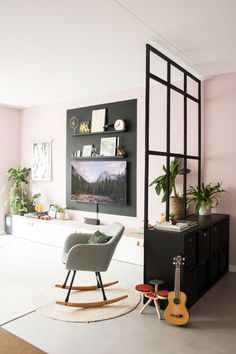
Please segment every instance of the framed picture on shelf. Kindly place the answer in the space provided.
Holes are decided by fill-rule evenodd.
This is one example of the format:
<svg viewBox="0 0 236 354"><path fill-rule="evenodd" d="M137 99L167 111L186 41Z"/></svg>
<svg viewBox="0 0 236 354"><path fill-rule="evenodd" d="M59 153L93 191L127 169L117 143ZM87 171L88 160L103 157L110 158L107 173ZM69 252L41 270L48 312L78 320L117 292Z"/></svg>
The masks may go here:
<svg viewBox="0 0 236 354"><path fill-rule="evenodd" d="M79 134L86 134L90 133L90 122L88 121L84 121L80 123L79 128Z"/></svg>
<svg viewBox="0 0 236 354"><path fill-rule="evenodd" d="M106 114L106 108L103 109L95 110L92 111L92 120L91 129L91 133L97 132L101 132L104 131L105 122Z"/></svg>
<svg viewBox="0 0 236 354"><path fill-rule="evenodd" d="M100 155L103 156L115 156L116 152L116 137L107 137L105 138L101 138Z"/></svg>
<svg viewBox="0 0 236 354"><path fill-rule="evenodd" d="M52 218L56 218L56 209L54 205L50 205L49 208L48 215Z"/></svg>
<svg viewBox="0 0 236 354"><path fill-rule="evenodd" d="M35 181L50 181L51 179L51 141L44 141L40 142L34 142L32 146L33 149L32 154L32 180Z"/></svg>
<svg viewBox="0 0 236 354"><path fill-rule="evenodd" d="M83 146L82 157L91 157L92 153L92 145L85 145Z"/></svg>

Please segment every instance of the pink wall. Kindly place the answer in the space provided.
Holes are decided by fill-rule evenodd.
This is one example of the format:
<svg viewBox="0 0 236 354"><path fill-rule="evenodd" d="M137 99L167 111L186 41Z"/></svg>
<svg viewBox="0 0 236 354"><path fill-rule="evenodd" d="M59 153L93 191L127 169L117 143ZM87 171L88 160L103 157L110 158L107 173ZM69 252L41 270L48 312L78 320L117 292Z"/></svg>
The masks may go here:
<svg viewBox="0 0 236 354"><path fill-rule="evenodd" d="M215 212L222 213L226 213L230 214L230 264L234 266L236 271L236 209L235 205L236 195L236 72L230 74L220 75L212 77L204 82L203 91L204 95L203 134L203 154L204 158L203 163L203 180L206 182L222 182L223 186L228 192L220 196L221 203L215 210Z"/></svg>
<svg viewBox="0 0 236 354"><path fill-rule="evenodd" d="M4 230L4 215L8 210L8 205L5 204L8 198L9 185L6 174L9 168L14 167L18 167L20 164L20 110L2 107L0 107L0 171L0 231Z"/></svg>

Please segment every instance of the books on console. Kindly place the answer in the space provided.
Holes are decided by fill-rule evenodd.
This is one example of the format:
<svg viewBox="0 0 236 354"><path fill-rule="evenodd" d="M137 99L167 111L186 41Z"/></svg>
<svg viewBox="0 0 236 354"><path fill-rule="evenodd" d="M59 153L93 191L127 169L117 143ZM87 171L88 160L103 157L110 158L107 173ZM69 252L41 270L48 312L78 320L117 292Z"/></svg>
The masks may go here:
<svg viewBox="0 0 236 354"><path fill-rule="evenodd" d="M153 229L170 231L174 231L181 232L198 225L199 224L195 221L185 220L180 220L177 222L178 223L174 225L170 222L157 222Z"/></svg>

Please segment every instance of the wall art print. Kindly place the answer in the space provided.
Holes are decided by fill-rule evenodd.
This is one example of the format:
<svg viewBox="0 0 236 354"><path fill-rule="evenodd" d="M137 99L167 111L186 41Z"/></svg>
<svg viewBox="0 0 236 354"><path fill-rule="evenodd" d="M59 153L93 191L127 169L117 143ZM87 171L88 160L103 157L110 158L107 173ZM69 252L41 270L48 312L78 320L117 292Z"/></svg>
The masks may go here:
<svg viewBox="0 0 236 354"><path fill-rule="evenodd" d="M51 179L51 153L52 147L51 149L52 144L51 141L43 141L41 142L34 142L33 145L32 167L32 180L35 181L50 181Z"/></svg>

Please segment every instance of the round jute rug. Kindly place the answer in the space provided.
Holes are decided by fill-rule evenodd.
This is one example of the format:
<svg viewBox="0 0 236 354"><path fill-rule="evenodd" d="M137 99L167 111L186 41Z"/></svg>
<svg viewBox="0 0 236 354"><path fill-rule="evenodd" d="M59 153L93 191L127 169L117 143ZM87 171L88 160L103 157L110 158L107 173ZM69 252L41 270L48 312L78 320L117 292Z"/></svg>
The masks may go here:
<svg viewBox="0 0 236 354"><path fill-rule="evenodd" d="M56 288L50 288L44 289L35 293L32 300L33 306L37 312L53 319L71 322L90 322L106 320L123 315L133 310L137 306L140 301L140 294L133 289L127 288L118 284L105 289L106 295L108 300L117 297L127 294L128 297L118 302L100 307L92 308L79 308L64 306L56 304L56 301L64 301L67 293L67 290ZM70 297L70 302L83 302L102 301L102 293L100 289L90 291L72 291Z"/></svg>

